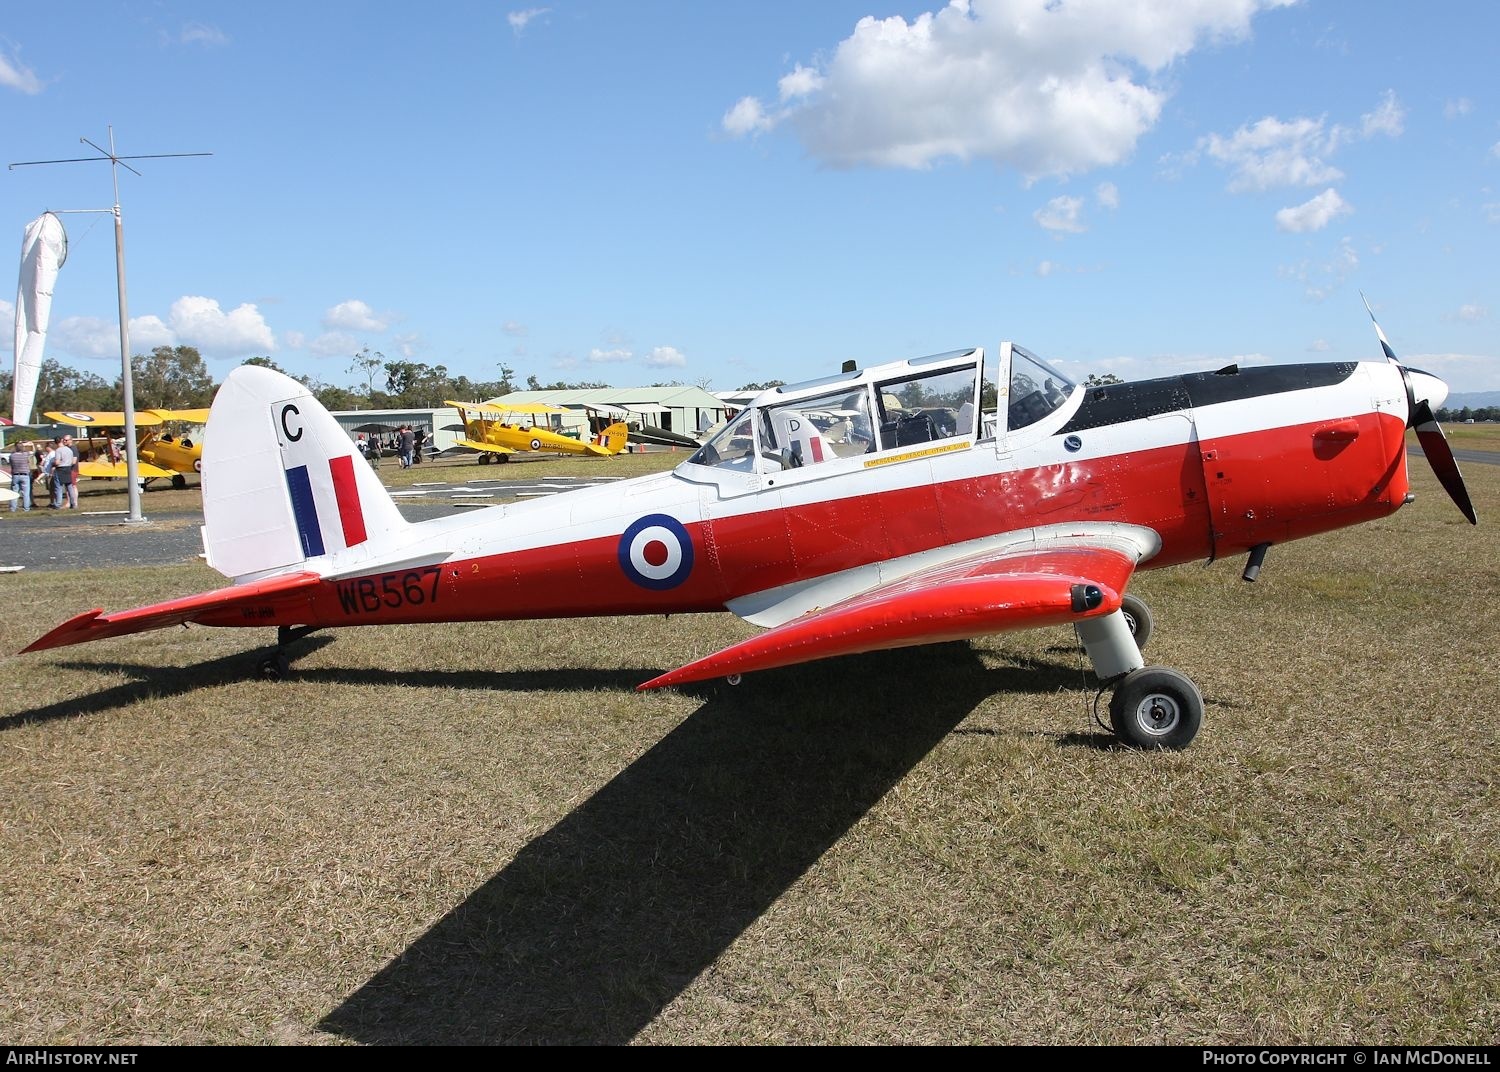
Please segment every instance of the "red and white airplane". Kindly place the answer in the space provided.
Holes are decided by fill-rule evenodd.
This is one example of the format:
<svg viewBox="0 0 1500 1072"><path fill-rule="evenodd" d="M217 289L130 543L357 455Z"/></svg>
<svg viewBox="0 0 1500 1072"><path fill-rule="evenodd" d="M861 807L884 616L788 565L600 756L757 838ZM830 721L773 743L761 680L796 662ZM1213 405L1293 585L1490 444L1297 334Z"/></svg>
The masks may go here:
<svg viewBox="0 0 1500 1072"><path fill-rule="evenodd" d="M1145 666L1140 647L1151 624L1148 610L1125 590L1135 570L1248 553L1245 577L1253 580L1270 545L1386 516L1410 500L1405 433L1412 426L1443 484L1472 523L1476 517L1452 454L1431 413L1448 393L1440 379L1399 364L1376 325L1387 360L1237 368L1099 387L1079 386L1022 347L1004 342L988 369L983 349L962 350L850 372L766 391L672 472L416 523L406 521L345 433L301 384L255 365L234 369L213 403L203 458L203 537L208 563L234 581L219 590L117 613L90 610L54 628L26 652L181 624L278 627L277 654L260 665L268 675L286 672L286 646L315 629L352 625L730 611L765 631L640 685L644 689L744 674L832 656L980 636L1011 629L1072 624L1101 682L1112 684L1111 723L1121 741L1139 747L1183 749L1199 730L1204 704L1194 682L1175 670ZM994 411L980 408L984 372L999 388Z"/></svg>

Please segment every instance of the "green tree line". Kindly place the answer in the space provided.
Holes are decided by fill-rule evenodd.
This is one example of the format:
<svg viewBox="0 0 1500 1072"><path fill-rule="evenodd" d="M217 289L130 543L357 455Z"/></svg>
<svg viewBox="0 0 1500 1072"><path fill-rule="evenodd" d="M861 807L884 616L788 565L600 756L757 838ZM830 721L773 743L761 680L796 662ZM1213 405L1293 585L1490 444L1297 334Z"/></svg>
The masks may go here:
<svg viewBox="0 0 1500 1072"><path fill-rule="evenodd" d="M445 365L387 359L382 353L365 349L355 355L345 373L355 378L348 386L325 382L314 376L295 376L330 410L435 408L447 400L478 401L499 397L519 389L514 369L501 364L499 379L485 381L451 374ZM217 387L198 349L190 346L162 347L132 357L132 378L136 405L145 408L196 408L209 406ZM120 411L123 407L123 388L118 374L112 381L94 372L77 370L50 358L42 363L33 410L35 420L48 410ZM528 375L523 386L528 390L601 388L611 385L594 382L542 382L536 375ZM0 371L0 413L12 412L13 373ZM289 374L268 357L256 356L243 362Z"/></svg>

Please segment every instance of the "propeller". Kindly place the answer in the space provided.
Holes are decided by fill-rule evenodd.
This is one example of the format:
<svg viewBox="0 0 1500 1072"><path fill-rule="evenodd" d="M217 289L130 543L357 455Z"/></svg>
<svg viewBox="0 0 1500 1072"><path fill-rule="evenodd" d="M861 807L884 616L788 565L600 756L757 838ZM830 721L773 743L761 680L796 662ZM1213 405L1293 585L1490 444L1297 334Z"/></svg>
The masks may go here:
<svg viewBox="0 0 1500 1072"><path fill-rule="evenodd" d="M1423 453L1438 479L1452 500L1471 524L1477 525L1477 516L1452 450L1440 425L1434 415L1434 406L1440 407L1448 392L1447 386L1440 378L1417 369L1411 369L1401 364L1383 332L1365 296L1361 293L1385 356L1399 371L1406 389L1408 404L1407 428L1414 428Z"/></svg>

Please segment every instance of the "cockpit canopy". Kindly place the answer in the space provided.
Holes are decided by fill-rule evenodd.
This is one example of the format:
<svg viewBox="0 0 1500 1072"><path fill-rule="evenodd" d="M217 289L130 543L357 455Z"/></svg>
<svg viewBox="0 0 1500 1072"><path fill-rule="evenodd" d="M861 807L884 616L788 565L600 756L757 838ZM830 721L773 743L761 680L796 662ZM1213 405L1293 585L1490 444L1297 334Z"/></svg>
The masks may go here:
<svg viewBox="0 0 1500 1072"><path fill-rule="evenodd" d="M770 473L862 455L891 451L937 441L977 441L1036 423L1064 403L1074 388L1073 382L1026 350L1007 344L1001 347L1001 373L1009 376L1006 413L981 412L983 348L954 351L775 388L758 396L746 409L733 416L687 463L757 473Z"/></svg>

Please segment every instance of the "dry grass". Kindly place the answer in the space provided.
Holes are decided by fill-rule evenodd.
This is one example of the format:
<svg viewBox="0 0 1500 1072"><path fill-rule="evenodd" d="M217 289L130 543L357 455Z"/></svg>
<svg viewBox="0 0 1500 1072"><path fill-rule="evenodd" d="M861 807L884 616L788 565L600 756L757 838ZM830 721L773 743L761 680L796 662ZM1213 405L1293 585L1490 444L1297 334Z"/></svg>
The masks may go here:
<svg viewBox="0 0 1500 1072"><path fill-rule="evenodd" d="M1496 798L1500 529L1467 527L1422 470L1419 502L1385 522L1273 550L1258 585L1240 583L1237 562L1143 574L1133 586L1157 611L1151 659L1192 673L1209 701L1203 735L1179 756L1117 752L1088 715L1093 694L1068 631L1048 630L769 672L740 685L636 695L634 684L749 632L729 616L347 630L310 638L293 681L254 681L252 652L271 637L250 631L174 630L5 661L0 751L0 1035L16 1041L67 1043L337 1042L944 1043L960 1042L1491 1043L1500 1035L1500 816ZM218 575L193 567L12 575L0 644L10 651L86 606L128 606L210 586ZM1500 519L1500 467L1468 467L1481 518Z"/></svg>

